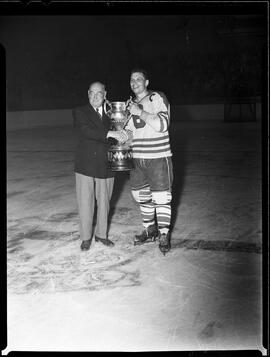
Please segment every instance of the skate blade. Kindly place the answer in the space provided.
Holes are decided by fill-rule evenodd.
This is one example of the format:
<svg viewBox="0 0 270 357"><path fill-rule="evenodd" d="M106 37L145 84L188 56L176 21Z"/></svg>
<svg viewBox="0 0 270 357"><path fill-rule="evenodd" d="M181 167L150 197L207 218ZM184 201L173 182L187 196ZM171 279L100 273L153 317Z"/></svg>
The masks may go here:
<svg viewBox="0 0 270 357"><path fill-rule="evenodd" d="M165 249L161 247L159 247L161 254L162 252L165 257L166 253L168 253L170 250L170 248L165 248Z"/></svg>
<svg viewBox="0 0 270 357"><path fill-rule="evenodd" d="M151 243L155 242L156 238L157 237L149 239L148 239L142 242L140 241L134 241L134 246L137 245L142 245L147 243Z"/></svg>

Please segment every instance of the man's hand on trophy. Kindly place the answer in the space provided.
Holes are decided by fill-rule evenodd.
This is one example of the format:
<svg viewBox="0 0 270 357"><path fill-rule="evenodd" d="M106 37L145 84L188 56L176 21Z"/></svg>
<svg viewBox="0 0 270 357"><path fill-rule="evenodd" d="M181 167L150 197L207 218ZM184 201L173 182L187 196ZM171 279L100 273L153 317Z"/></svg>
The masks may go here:
<svg viewBox="0 0 270 357"><path fill-rule="evenodd" d="M110 130L109 132L108 130L107 137L107 138L111 138L109 137L114 138L116 139L116 131L114 131Z"/></svg>

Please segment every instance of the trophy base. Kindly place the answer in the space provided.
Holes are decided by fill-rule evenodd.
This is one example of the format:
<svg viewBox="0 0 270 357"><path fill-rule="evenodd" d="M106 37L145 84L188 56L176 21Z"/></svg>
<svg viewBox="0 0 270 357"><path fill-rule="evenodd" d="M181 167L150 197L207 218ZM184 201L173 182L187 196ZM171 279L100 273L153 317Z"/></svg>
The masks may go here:
<svg viewBox="0 0 270 357"><path fill-rule="evenodd" d="M122 166L118 165L110 165L109 163L109 169L112 171L116 172L131 171L133 168L133 164L131 167L131 164L128 168L127 165Z"/></svg>
<svg viewBox="0 0 270 357"><path fill-rule="evenodd" d="M113 171L129 171L133 169L132 149L129 146L125 145L115 145L111 146L108 152L109 168Z"/></svg>

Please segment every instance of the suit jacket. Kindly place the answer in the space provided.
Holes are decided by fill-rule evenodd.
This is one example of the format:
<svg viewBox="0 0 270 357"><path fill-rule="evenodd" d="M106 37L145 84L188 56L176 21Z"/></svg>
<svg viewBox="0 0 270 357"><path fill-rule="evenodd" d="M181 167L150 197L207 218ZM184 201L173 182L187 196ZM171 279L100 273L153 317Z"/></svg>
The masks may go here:
<svg viewBox="0 0 270 357"><path fill-rule="evenodd" d="M88 105L74 109L72 113L73 117L73 124L77 131L78 139L77 150L76 148L74 171L87 176L98 178L106 178L113 177L114 173L108 168L108 156L109 142L106 137L110 127L110 118L103 112L102 121L99 115L89 103Z"/></svg>

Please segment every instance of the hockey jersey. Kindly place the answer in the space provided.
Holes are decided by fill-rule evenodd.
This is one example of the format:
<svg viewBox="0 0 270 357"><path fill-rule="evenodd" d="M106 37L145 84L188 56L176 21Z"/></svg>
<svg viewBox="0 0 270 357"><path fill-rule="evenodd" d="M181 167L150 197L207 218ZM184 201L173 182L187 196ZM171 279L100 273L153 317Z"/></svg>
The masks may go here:
<svg viewBox="0 0 270 357"><path fill-rule="evenodd" d="M154 91L148 93L148 95L144 97L139 101L137 103L141 109L151 114L156 114L155 120L159 120L160 124L159 132L148 124L145 123L139 116L133 115L126 127L126 129L132 131L133 137L131 145L134 159L135 158L153 159L172 156L169 134L168 130L170 122L170 105L165 95L161 92Z"/></svg>

